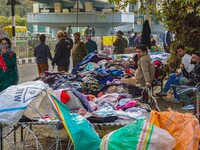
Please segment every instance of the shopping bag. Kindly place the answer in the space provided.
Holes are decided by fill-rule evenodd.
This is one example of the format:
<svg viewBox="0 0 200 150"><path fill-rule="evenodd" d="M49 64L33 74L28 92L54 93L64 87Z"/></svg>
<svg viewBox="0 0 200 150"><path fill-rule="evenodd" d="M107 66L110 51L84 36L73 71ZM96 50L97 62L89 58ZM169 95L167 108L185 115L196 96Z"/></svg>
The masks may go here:
<svg viewBox="0 0 200 150"><path fill-rule="evenodd" d="M164 130L155 126L145 119L139 119L134 121L130 124L124 127L110 133L104 136L101 143L100 150L172 150L176 143L175 139L167 132Z"/></svg>

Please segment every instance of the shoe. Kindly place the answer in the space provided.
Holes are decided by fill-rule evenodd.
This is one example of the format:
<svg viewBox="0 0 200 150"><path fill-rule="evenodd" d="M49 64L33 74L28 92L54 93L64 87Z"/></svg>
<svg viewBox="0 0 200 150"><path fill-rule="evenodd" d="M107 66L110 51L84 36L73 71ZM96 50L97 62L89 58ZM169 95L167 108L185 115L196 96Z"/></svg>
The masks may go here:
<svg viewBox="0 0 200 150"><path fill-rule="evenodd" d="M175 98L176 99L170 99L167 101L174 103L180 103L181 101Z"/></svg>
<svg viewBox="0 0 200 150"><path fill-rule="evenodd" d="M158 92L160 93L156 93L157 96L167 96L167 93L163 91Z"/></svg>
<svg viewBox="0 0 200 150"><path fill-rule="evenodd" d="M181 108L183 110L194 110L194 105L192 103L191 105L187 105Z"/></svg>

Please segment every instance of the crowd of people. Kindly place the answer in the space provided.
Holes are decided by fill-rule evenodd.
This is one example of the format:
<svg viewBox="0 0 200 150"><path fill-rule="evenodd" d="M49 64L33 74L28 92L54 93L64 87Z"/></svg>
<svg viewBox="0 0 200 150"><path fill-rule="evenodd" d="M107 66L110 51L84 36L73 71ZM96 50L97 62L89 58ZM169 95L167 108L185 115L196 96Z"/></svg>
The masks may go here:
<svg viewBox="0 0 200 150"><path fill-rule="evenodd" d="M97 51L97 46L96 42L91 39L91 35L90 34L85 37L87 37L87 41L85 42L81 40L81 33L77 32L73 34L74 40L74 41L69 37L68 32L60 31L58 31L57 34L58 41L55 48L54 53L55 53L53 58L51 54L49 47L45 44L45 35L41 35L40 38L40 43L36 46L34 51L34 55L36 58L36 60L38 68L38 72L40 76L41 76L44 71L48 71L48 57L52 63L53 68L56 64L58 72L59 71L64 71L68 72L69 71L70 61L70 57L72 54L73 66L74 67L80 62L81 62L86 55L92 52Z"/></svg>

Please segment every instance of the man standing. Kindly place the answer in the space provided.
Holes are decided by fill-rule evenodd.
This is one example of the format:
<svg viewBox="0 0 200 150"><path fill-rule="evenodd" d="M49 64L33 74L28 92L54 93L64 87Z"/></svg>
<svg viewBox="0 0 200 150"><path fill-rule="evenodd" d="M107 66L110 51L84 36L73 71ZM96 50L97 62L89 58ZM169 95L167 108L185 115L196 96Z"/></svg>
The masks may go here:
<svg viewBox="0 0 200 150"><path fill-rule="evenodd" d="M49 68L48 63L48 57L52 62L52 57L50 51L49 46L45 44L46 38L47 37L43 34L42 34L39 36L40 42L35 48L34 51L34 55L36 58L37 65L39 76L42 76L45 71L48 71Z"/></svg>
<svg viewBox="0 0 200 150"><path fill-rule="evenodd" d="M196 65L193 67L195 68L191 71L190 76L190 78L189 79L184 77L183 76L180 80L180 85L183 85L194 86L200 83L200 51L199 51L192 53L192 58L191 63ZM181 87L177 89L178 94L181 100L184 101L185 106L180 109L186 110L190 110L194 109L194 105L191 104L191 94L195 93L194 92L192 88L184 89L186 88Z"/></svg>
<svg viewBox="0 0 200 150"><path fill-rule="evenodd" d="M140 33L137 33L134 41L134 45L135 47L139 46L141 42Z"/></svg>
<svg viewBox="0 0 200 150"><path fill-rule="evenodd" d="M180 78L184 77L182 76L188 77L188 74L193 70L194 66L195 65L190 64L191 58L192 57L188 54L187 54L185 49L183 45L181 45L177 47L177 52L180 57L182 57L182 60L181 65L179 70L178 68L176 73L172 73L170 74L168 79L165 85L163 90L158 93L155 94L158 96L167 96L167 93L170 88L172 84L177 85L181 84L180 83ZM177 103L181 102L180 101L179 95L178 97L176 90L176 87L173 87L173 89L174 99L169 101Z"/></svg>
<svg viewBox="0 0 200 150"><path fill-rule="evenodd" d="M153 79L155 75L155 67L152 61L152 60L148 54L148 51L146 46L144 45L140 45L136 47L136 52L139 59L138 63L138 67L136 71L135 76L136 80L143 86L151 87Z"/></svg>
<svg viewBox="0 0 200 150"><path fill-rule="evenodd" d="M96 42L91 39L91 35L88 35L87 38L86 46L87 52L88 54L93 52L97 51L97 46Z"/></svg>
<svg viewBox="0 0 200 150"><path fill-rule="evenodd" d="M68 33L66 32L64 32L65 40L67 44L67 51L69 51L70 52L69 56L71 56L71 48L72 50L73 44L73 40L72 39L68 37ZM67 58L67 62L68 60L67 65L67 73L69 70L70 62L70 58L71 57Z"/></svg>
<svg viewBox="0 0 200 150"><path fill-rule="evenodd" d="M92 27L91 30L91 36L94 37L95 37L95 32L96 28L94 27Z"/></svg>
<svg viewBox="0 0 200 150"><path fill-rule="evenodd" d="M82 40L81 42L80 35L80 34L81 33L77 32L75 33L74 34L74 41L75 39L74 44L72 50L73 68L74 67L75 67L77 63L81 62L87 54L87 52L85 44Z"/></svg>
<svg viewBox="0 0 200 150"><path fill-rule="evenodd" d="M56 45L55 49L55 53L52 63L53 68L55 64L58 66L58 71L67 71L68 61L70 57L70 52L67 46L67 42L65 40L64 32L62 31L58 31L57 34L58 40L59 40L57 44Z"/></svg>
<svg viewBox="0 0 200 150"><path fill-rule="evenodd" d="M85 30L85 34L84 32L85 37L86 37L91 34L91 32L90 25L88 25Z"/></svg>
<svg viewBox="0 0 200 150"><path fill-rule="evenodd" d="M115 42L114 41L113 46L115 46L114 50L114 54L124 54L125 48L127 47L127 43L126 39L123 38L123 34L125 34L123 32L119 30L117 33L117 38Z"/></svg>
<svg viewBox="0 0 200 150"><path fill-rule="evenodd" d="M71 38L73 33L72 34L72 30L71 25L69 25L67 31L68 37Z"/></svg>

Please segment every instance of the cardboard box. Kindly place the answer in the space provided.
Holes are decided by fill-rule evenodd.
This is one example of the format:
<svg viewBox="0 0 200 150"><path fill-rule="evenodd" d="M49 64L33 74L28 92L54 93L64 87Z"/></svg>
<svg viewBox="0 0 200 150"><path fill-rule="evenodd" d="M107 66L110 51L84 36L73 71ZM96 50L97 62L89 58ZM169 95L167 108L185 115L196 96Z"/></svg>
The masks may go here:
<svg viewBox="0 0 200 150"><path fill-rule="evenodd" d="M64 13L68 13L69 11L69 9L63 9L62 12Z"/></svg>
<svg viewBox="0 0 200 150"><path fill-rule="evenodd" d="M49 13L49 9L43 9L42 8L41 13Z"/></svg>
<svg viewBox="0 0 200 150"><path fill-rule="evenodd" d="M62 11L62 4L60 3L54 3L54 12L57 13L61 13Z"/></svg>
<svg viewBox="0 0 200 150"><path fill-rule="evenodd" d="M85 2L85 12L93 12L93 2Z"/></svg>
<svg viewBox="0 0 200 150"><path fill-rule="evenodd" d="M35 4L33 4L33 13L39 13L39 4L37 3Z"/></svg>

